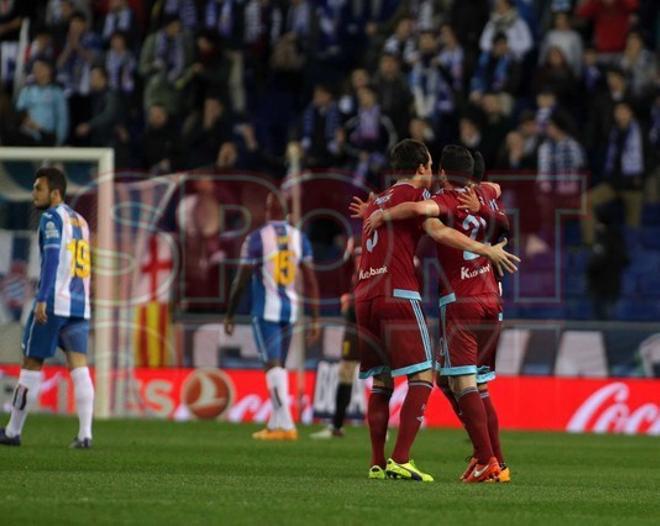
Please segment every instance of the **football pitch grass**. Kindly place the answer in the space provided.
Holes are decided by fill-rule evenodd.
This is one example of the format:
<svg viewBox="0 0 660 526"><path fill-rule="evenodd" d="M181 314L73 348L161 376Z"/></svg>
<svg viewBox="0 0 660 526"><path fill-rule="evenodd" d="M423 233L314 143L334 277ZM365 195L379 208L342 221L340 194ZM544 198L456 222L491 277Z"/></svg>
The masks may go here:
<svg viewBox="0 0 660 526"><path fill-rule="evenodd" d="M366 478L370 454L365 427L348 428L346 438L314 442L308 435L319 427L301 427L299 441L282 443L255 442L249 436L258 426L207 422L180 423L157 421L119 420L96 423L93 450L70 450L65 448L77 430L76 419L31 415L27 422L21 448L0 447L0 524L139 524L224 524L231 525L400 524L429 525L452 524L596 524L601 525L660 524L660 437L640 437L509 432L503 434L503 442L512 471L512 484L464 485L457 482L469 448L462 431L423 429L412 452L420 467L435 475L436 482L428 484L399 481L371 481ZM387 448L393 447L394 430Z"/></svg>

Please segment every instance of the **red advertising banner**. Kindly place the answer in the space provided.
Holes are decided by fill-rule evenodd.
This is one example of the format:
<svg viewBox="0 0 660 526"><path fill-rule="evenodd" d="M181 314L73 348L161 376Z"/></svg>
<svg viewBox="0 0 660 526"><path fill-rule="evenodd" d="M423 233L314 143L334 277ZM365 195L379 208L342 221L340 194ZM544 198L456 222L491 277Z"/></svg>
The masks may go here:
<svg viewBox="0 0 660 526"><path fill-rule="evenodd" d="M500 377L490 385L491 394L499 413L501 427L507 429L564 431L573 432L608 432L634 434L660 435L660 380L598 379L571 379L556 377ZM181 420L198 418L227 420L237 422L263 422L269 417L271 408L263 373L257 370L165 369L136 369L132 392L134 398L129 405L135 414ZM65 367L45 367L40 400L40 411L72 414L74 401L72 385ZM314 396L319 390L315 388L316 372L305 372L305 391L299 401L293 396L296 376L293 372L290 376L292 410L305 423L312 422ZM425 422L427 426L459 427L458 421L440 392L435 389L428 403ZM398 380L391 402L391 424L397 426L399 412L407 389L405 381ZM14 383L19 371L18 366L0 366L0 381L5 385ZM7 409L10 391L2 405Z"/></svg>

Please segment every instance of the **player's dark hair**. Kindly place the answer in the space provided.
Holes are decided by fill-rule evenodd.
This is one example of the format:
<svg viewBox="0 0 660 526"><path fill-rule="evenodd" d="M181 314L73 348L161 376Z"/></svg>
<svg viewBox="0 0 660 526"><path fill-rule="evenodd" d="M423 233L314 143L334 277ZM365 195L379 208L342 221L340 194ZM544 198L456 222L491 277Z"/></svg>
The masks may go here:
<svg viewBox="0 0 660 526"><path fill-rule="evenodd" d="M40 167L35 174L35 179L44 178L47 180L49 191L59 190L62 200L64 200L66 195L67 183L66 178L63 172L57 168L53 167Z"/></svg>
<svg viewBox="0 0 660 526"><path fill-rule="evenodd" d="M431 157L425 144L419 141L411 139L404 139L392 147L389 153L391 166L394 172L395 178L410 178L415 174L420 165L426 165Z"/></svg>
<svg viewBox="0 0 660 526"><path fill-rule="evenodd" d="M485 164L483 156L480 151L476 150L472 150L472 154L474 162L474 167L472 177L475 182L479 182L483 181L484 176L485 172Z"/></svg>
<svg viewBox="0 0 660 526"><path fill-rule="evenodd" d="M459 145L450 145L444 147L441 153L440 168L445 171L448 176L456 175L455 176L471 178L473 177L475 162L470 152L466 147Z"/></svg>

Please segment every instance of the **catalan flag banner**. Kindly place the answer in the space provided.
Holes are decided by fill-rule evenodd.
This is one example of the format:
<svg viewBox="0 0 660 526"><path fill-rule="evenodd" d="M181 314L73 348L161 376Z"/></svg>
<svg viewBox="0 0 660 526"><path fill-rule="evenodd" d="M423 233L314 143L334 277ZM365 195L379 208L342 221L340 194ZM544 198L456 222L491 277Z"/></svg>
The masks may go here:
<svg viewBox="0 0 660 526"><path fill-rule="evenodd" d="M170 304L156 301L151 301L135 307L134 335L135 363L137 367L160 367L172 364L170 317Z"/></svg>

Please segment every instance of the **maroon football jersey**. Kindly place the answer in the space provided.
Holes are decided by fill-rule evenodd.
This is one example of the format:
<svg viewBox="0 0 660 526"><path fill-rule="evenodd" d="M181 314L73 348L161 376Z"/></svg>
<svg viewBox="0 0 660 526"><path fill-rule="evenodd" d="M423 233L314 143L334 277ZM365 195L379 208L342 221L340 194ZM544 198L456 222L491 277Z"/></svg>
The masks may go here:
<svg viewBox="0 0 660 526"><path fill-rule="evenodd" d="M488 258L470 252L437 245L437 256L442 266L446 278L440 280L440 297L444 296L453 292L458 298L488 294L499 294L499 289L497 285L491 263ZM478 214L473 214L457 208L460 204L457 197L466 189L460 188L442 190L432 197L443 212L440 218L446 225L454 228L474 240L486 243L487 227L487 221ZM480 196L487 200L496 199L495 190L491 187L483 185L480 189Z"/></svg>
<svg viewBox="0 0 660 526"><path fill-rule="evenodd" d="M387 222L373 232L368 239L363 232L361 245L362 249L357 284L355 292L357 302L381 296L392 296L396 290L419 293L419 286L413 260L418 242L424 233L422 227L425 218L414 218L408 220ZM428 190L415 187L408 183L397 183L380 194L369 206L367 213L369 215L378 209L387 209L406 202L424 200L430 198Z"/></svg>

